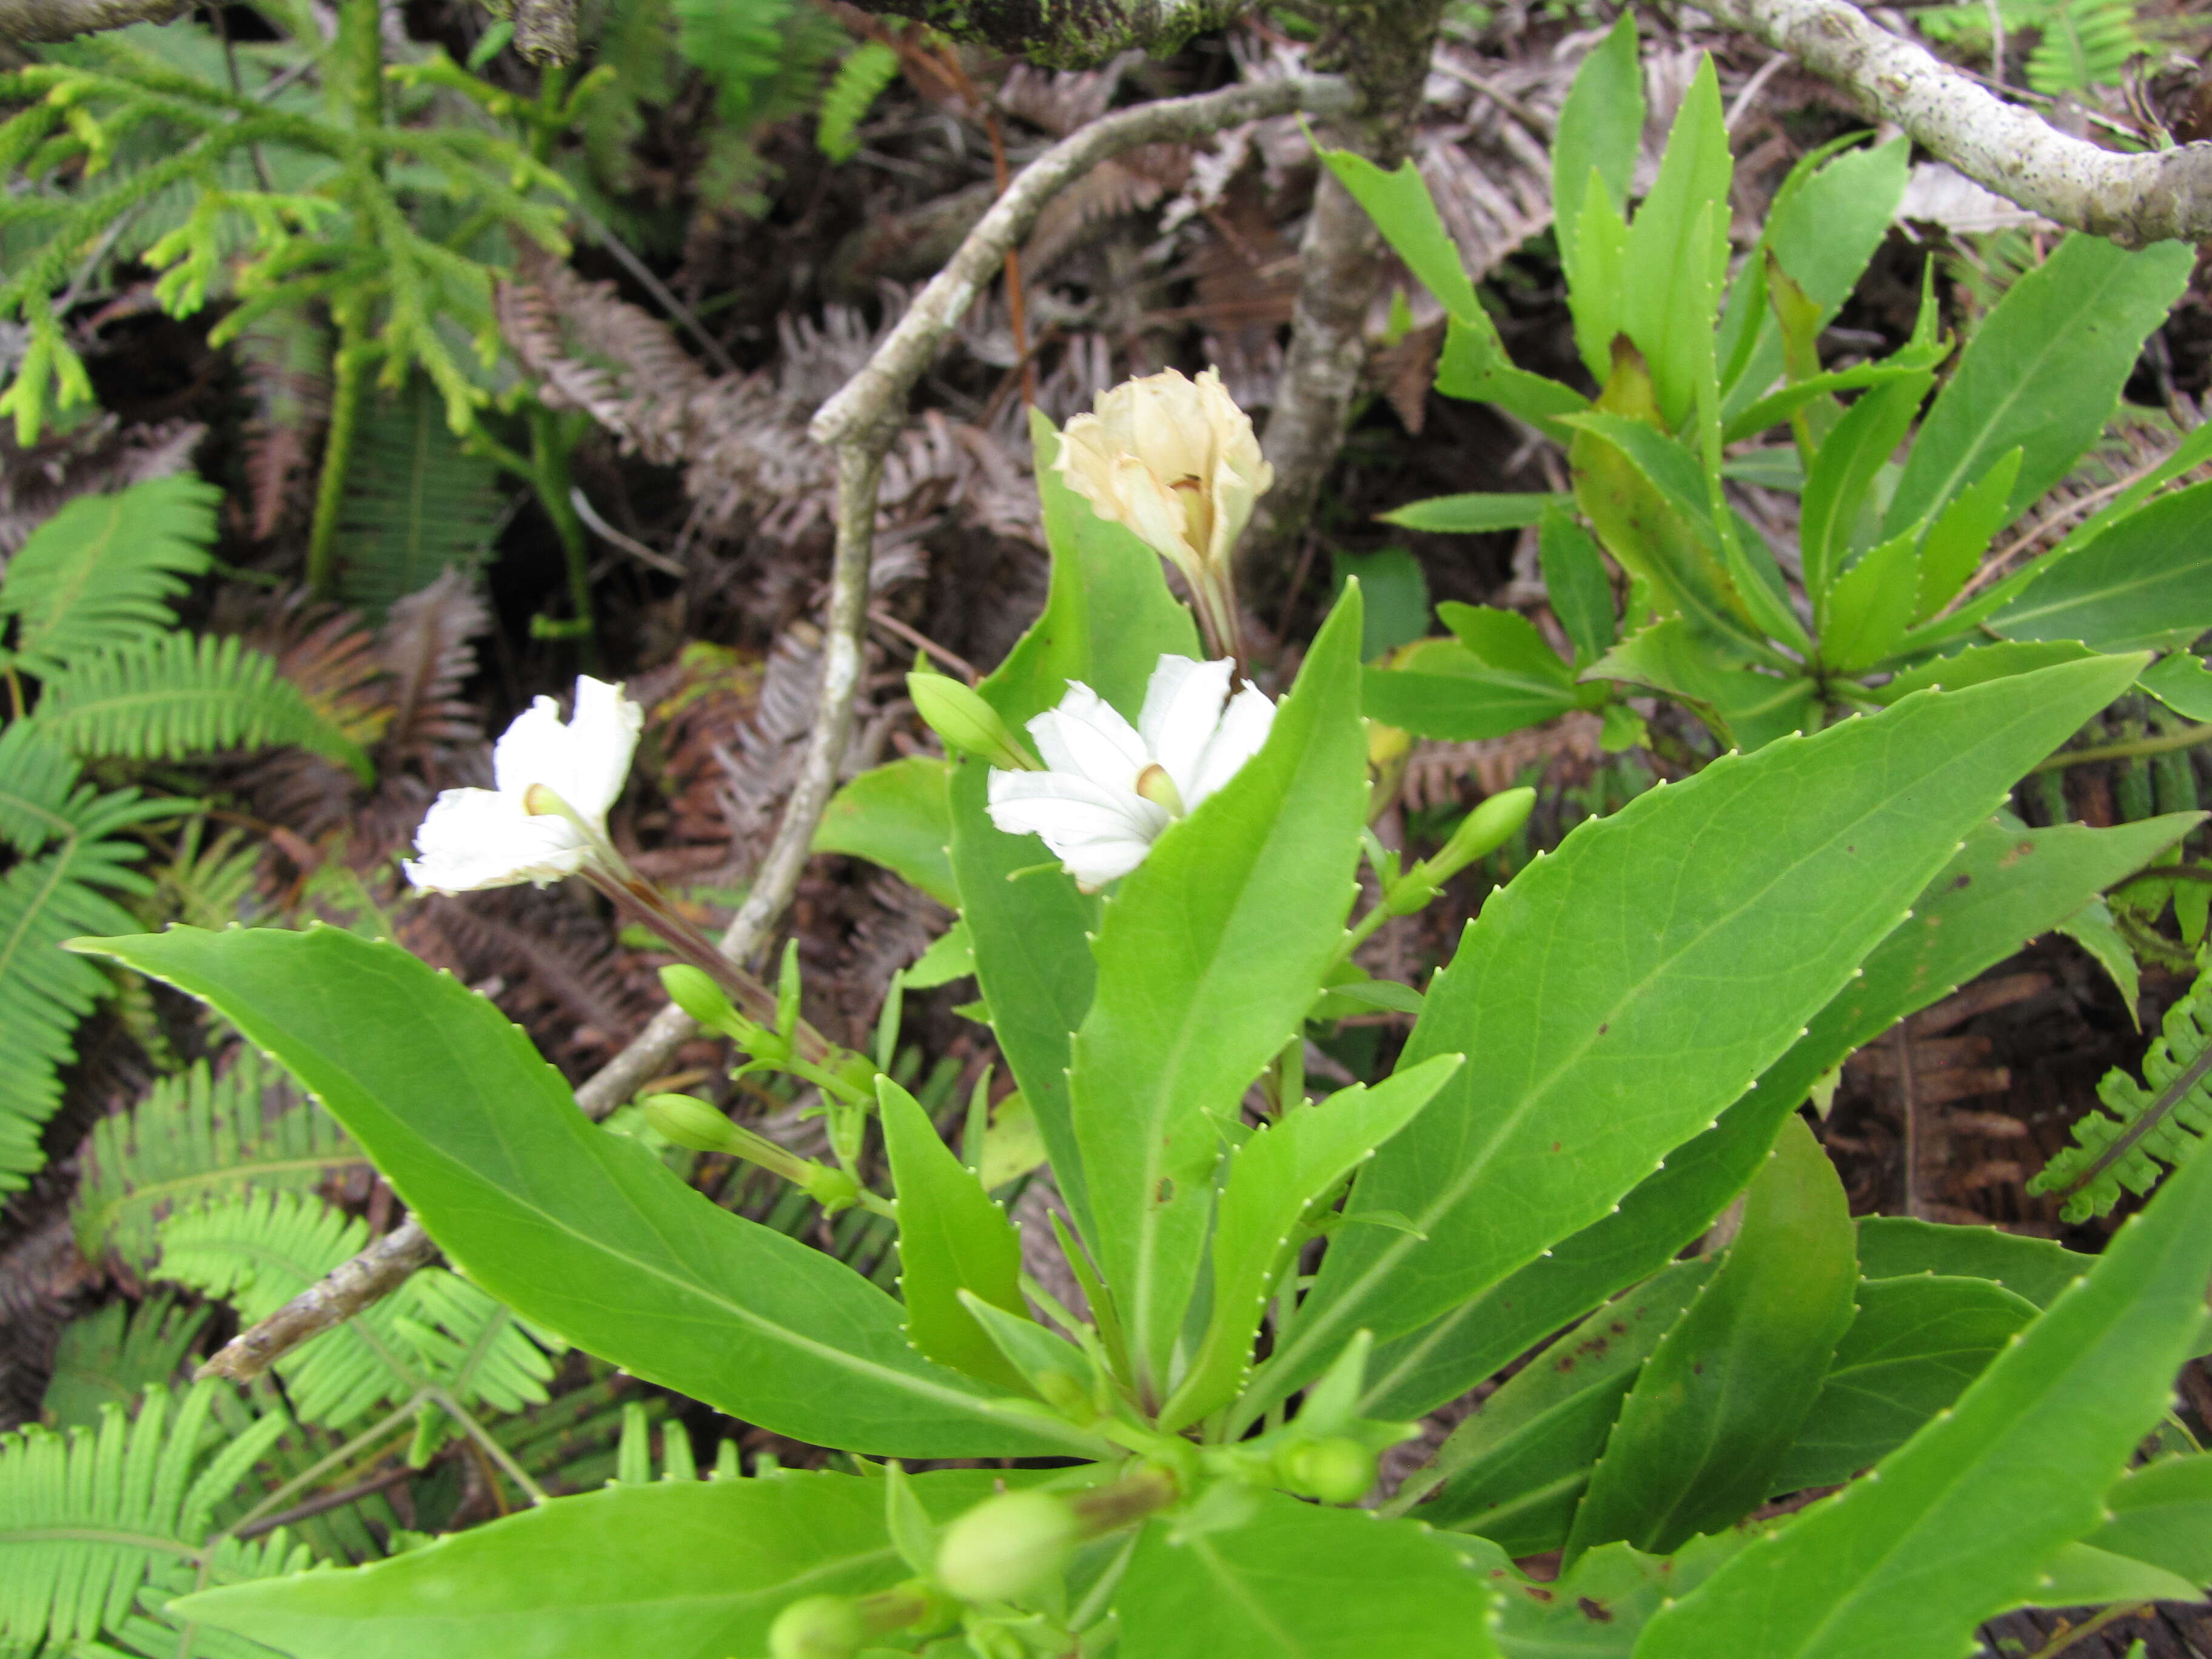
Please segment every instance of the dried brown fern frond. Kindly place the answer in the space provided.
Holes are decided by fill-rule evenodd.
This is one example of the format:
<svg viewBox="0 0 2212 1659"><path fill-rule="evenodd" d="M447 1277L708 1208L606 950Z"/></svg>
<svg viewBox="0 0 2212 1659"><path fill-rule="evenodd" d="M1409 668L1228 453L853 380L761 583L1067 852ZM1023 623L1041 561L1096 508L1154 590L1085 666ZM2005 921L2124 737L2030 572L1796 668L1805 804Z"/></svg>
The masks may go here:
<svg viewBox="0 0 2212 1659"><path fill-rule="evenodd" d="M401 940L410 949L453 970L479 988L551 1052L575 1064L592 1065L623 1044L659 1005L646 988L650 981L627 952L612 948L608 922L579 905L551 900L534 891L512 890L459 896L432 896L406 908L400 919Z"/></svg>
<svg viewBox="0 0 2212 1659"><path fill-rule="evenodd" d="M524 366L542 382L541 395L552 408L581 408L642 458L662 465L682 459L690 449L694 399L708 386L708 377L686 356L672 331L642 310L621 300L611 283L588 283L564 264L532 249L520 261L516 276L500 284L495 304L502 334Z"/></svg>
<svg viewBox="0 0 2212 1659"><path fill-rule="evenodd" d="M1189 177L1192 153L1190 145L1157 145L1100 163L1048 203L1039 215L1021 258L1024 275L1033 281L1054 269L1073 247L1114 220L1150 210Z"/></svg>
<svg viewBox="0 0 2212 1659"><path fill-rule="evenodd" d="M301 306L265 312L241 331L234 344L255 408L246 428L245 471L252 507L250 535L258 541L275 535L299 504L299 483L307 477L316 438L329 415L331 348L329 331Z"/></svg>
<svg viewBox="0 0 2212 1659"><path fill-rule="evenodd" d="M1000 87L996 100L999 107L1058 137L1065 137L1102 116L1110 105L1126 73L1143 58L1140 52L1123 52L1097 70L1051 72L1026 64L1016 64Z"/></svg>
<svg viewBox="0 0 2212 1659"><path fill-rule="evenodd" d="M460 694L478 667L475 641L491 629L490 611L467 575L449 569L423 589L395 601L389 608L376 647L382 666L390 676L391 718L384 735L381 758L386 766L409 764L433 770L456 749L472 747L483 742L480 710Z"/></svg>

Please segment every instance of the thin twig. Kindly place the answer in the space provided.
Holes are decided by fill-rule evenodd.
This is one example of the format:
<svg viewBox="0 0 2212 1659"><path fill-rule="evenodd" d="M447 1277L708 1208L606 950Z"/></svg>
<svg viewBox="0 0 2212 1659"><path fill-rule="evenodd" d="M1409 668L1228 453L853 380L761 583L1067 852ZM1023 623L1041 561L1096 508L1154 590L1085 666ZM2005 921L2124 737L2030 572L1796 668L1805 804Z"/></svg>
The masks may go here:
<svg viewBox="0 0 2212 1659"><path fill-rule="evenodd" d="M1191 139L1250 120L1298 110L1336 114L1352 107L1354 94L1334 76L1265 82L1135 106L1103 118L1046 150L1020 173L858 372L814 416L811 434L837 453L837 523L816 718L794 786L746 899L719 941L723 955L742 963L768 940L794 894L844 758L860 680L873 534L883 459L902 425L911 390L1010 250L1028 236L1041 210L1075 179L1109 157L1152 143ZM414 1217L220 1351L198 1373L249 1381L280 1354L362 1311L436 1256L436 1246ZM661 1009L622 1052L575 1091L578 1107L594 1120L604 1117L658 1075L698 1027L672 1004Z"/></svg>
<svg viewBox="0 0 2212 1659"><path fill-rule="evenodd" d="M404 1464L345 1488L323 1494L240 1527L231 1535L242 1540L338 1509L408 1481L426 1471Z"/></svg>
<svg viewBox="0 0 2212 1659"><path fill-rule="evenodd" d="M981 672L969 662L880 607L871 607L868 613L869 620L880 628L956 670L972 687L981 680Z"/></svg>
<svg viewBox="0 0 2212 1659"><path fill-rule="evenodd" d="M700 319L611 228L586 210L577 209L577 217L587 234L611 254L693 338L723 374L734 376L741 372L721 343L708 331Z"/></svg>
<svg viewBox="0 0 2212 1659"><path fill-rule="evenodd" d="M1903 1181L1906 1215L1913 1219L1930 1219L1925 1190L1929 1163L1925 1141L1932 1126L1919 1100L1911 1038L1905 1021L1893 1027L1893 1039L1903 1117L1904 1163Z"/></svg>
<svg viewBox="0 0 2212 1659"><path fill-rule="evenodd" d="M572 486L569 495L570 502L585 525L605 540L657 569L681 579L688 574L683 564L610 526L595 510L580 486Z"/></svg>

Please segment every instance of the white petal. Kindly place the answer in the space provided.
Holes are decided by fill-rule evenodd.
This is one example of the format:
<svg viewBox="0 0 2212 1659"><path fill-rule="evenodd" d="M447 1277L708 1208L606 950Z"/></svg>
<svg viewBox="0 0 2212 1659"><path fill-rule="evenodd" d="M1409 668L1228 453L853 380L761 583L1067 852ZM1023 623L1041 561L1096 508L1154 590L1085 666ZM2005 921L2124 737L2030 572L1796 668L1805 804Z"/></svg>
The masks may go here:
<svg viewBox="0 0 2212 1659"><path fill-rule="evenodd" d="M1249 683L1230 702L1196 766L1194 785L1182 790L1186 805L1193 809L1221 787L1265 744L1276 710L1276 704Z"/></svg>
<svg viewBox="0 0 2212 1659"><path fill-rule="evenodd" d="M444 791L428 811L415 838L420 860L405 862L404 873L413 885L434 891L459 892L533 881L540 884L574 873L589 856L574 826L558 817L529 816L517 797L476 788Z"/></svg>
<svg viewBox="0 0 2212 1659"><path fill-rule="evenodd" d="M1058 852L1062 840L1073 843L1099 837L1137 837L1150 842L1170 821L1165 810L1127 790L1105 788L1069 774L994 771L990 775L988 811L995 824L1006 834L1039 834Z"/></svg>
<svg viewBox="0 0 2212 1659"><path fill-rule="evenodd" d="M1164 810L1131 793L1103 789L1066 774L994 772L991 773L989 814L999 829L1008 834L1036 834L1085 890L1095 889L1138 866L1170 818Z"/></svg>
<svg viewBox="0 0 2212 1659"><path fill-rule="evenodd" d="M1139 734L1151 757L1165 769L1188 806L1196 805L1191 793L1199 781L1199 762L1221 720L1234 665L1227 659L1202 663L1179 655L1162 654L1149 682L1139 725Z"/></svg>
<svg viewBox="0 0 2212 1659"><path fill-rule="evenodd" d="M623 686L580 676L576 684L574 716L569 726L568 787L561 793L570 805L587 821L603 828L606 815L624 786L641 726L644 710L623 695Z"/></svg>
<svg viewBox="0 0 2212 1659"><path fill-rule="evenodd" d="M1048 772L1073 775L1106 789L1133 793L1137 776L1150 761L1142 739L1124 718L1082 682L1071 682L1059 706L1032 719L1028 725Z"/></svg>
<svg viewBox="0 0 2212 1659"><path fill-rule="evenodd" d="M557 704L550 696L539 696L515 719L495 744L493 754L494 779L500 793L520 799L532 783L544 782L558 792L559 781L566 781L568 769L567 754L570 738L568 728L561 720Z"/></svg>

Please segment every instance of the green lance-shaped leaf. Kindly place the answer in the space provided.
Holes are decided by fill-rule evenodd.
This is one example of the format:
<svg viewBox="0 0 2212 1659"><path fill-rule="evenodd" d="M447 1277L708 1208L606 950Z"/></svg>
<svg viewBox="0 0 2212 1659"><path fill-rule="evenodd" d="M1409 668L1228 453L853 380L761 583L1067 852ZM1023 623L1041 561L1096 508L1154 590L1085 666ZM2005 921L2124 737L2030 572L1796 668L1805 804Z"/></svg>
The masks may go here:
<svg viewBox="0 0 2212 1659"><path fill-rule="evenodd" d="M1316 641L1262 749L1226 785L1164 834L1104 906L1096 943L1097 990L1074 1042L1069 1084L1103 1273L1113 1289L1140 1381L1165 1395L1167 1362L1194 1288L1212 1203L1212 1176L1244 1089L1301 1026L1334 956L1355 888L1352 876L1366 800L1366 749L1357 697L1362 606L1352 584Z"/></svg>
<svg viewBox="0 0 2212 1659"><path fill-rule="evenodd" d="M1711 1257L1674 1263L1627 1296L1601 1308L1533 1358L1455 1430L1430 1468L1409 1478L1409 1484L1443 1479L1443 1488L1413 1511L1417 1519L1491 1538L1516 1559L1565 1545L1577 1507L1626 1398L1645 1361L1719 1265Z"/></svg>
<svg viewBox="0 0 2212 1659"><path fill-rule="evenodd" d="M940 902L957 907L959 898L949 855L951 829L948 793L950 763L932 757L915 756L896 760L860 774L840 788L826 807L811 846L814 851L852 854L884 866Z"/></svg>
<svg viewBox="0 0 2212 1659"><path fill-rule="evenodd" d="M1378 1147L1406 1126L1463 1061L1462 1055L1437 1055L1370 1089L1358 1085L1316 1104L1291 1109L1271 1127L1262 1127L1231 1154L1212 1245L1213 1305L1207 1332L1191 1368L1160 1416L1160 1427L1173 1431L1232 1401L1249 1372L1252 1346L1266 1303L1303 1240L1300 1218Z"/></svg>
<svg viewBox="0 0 2212 1659"><path fill-rule="evenodd" d="M164 934L79 943L205 1000L281 1063L356 1137L441 1246L474 1282L530 1320L641 1376L797 1438L854 1449L912 1456L1022 1455L1087 1449L1084 1437L1012 1417L992 1405L983 1386L926 1361L909 1346L899 1304L842 1264L778 1232L724 1211L687 1186L641 1143L599 1128L575 1109L568 1086L491 1003L393 945L319 926L306 932L173 929Z"/></svg>
<svg viewBox="0 0 2212 1659"><path fill-rule="evenodd" d="M1657 177L1631 224L1626 267L1635 277L1626 285L1622 308L1624 327L1648 362L1661 414L1668 430L1679 428L1689 410L1699 378L1711 376L1716 313L1728 256L1729 194L1733 167L1715 71L1711 58L1702 57L1674 122Z"/></svg>
<svg viewBox="0 0 2212 1659"><path fill-rule="evenodd" d="M959 1300L963 1288L1013 1315L1028 1317L1020 1291L1021 1254L1018 1233L981 1183L941 1139L927 1114L912 1096L886 1076L878 1078L878 1091L884 1141L896 1194L901 1293L906 1304L908 1331L922 1355L975 1376L1018 1391L1021 1378Z"/></svg>
<svg viewBox="0 0 2212 1659"><path fill-rule="evenodd" d="M1380 521L1408 528L1444 533L1479 533L1526 527L1537 524L1555 507L1572 505L1570 496L1539 492L1464 494L1425 499L1378 515Z"/></svg>
<svg viewBox="0 0 2212 1659"><path fill-rule="evenodd" d="M1596 544L1564 507L1545 513L1540 532L1540 568L1553 611L1576 647L1577 666L1585 665L1602 655L1617 639L1618 622L1611 581Z"/></svg>
<svg viewBox="0 0 2212 1659"><path fill-rule="evenodd" d="M1270 1394L1317 1372L1352 1331L1365 1326L1386 1342L1449 1311L1601 1218L1783 1055L2018 776L2131 680L2141 659L2096 659L1960 692L1926 692L1886 712L1711 765L1690 781L1646 793L1618 813L1577 826L1560 848L1492 898L1431 986L1406 1059L1451 1051L1482 1056L1361 1172L1351 1206L1405 1214L1425 1237L1355 1228L1334 1242L1314 1290L1263 1379ZM1792 1084L1781 1110L1804 1098Z"/></svg>
<svg viewBox="0 0 2212 1659"><path fill-rule="evenodd" d="M2048 559L2031 567L2024 591L1989 620L1990 628L2013 640L2076 640L2104 652L2185 645L2212 626L2212 483L2203 483L2160 498L2107 529L2077 551Z"/></svg>
<svg viewBox="0 0 2212 1659"><path fill-rule="evenodd" d="M2036 1304L1984 1278L1922 1275L1863 1280L1857 1288L1857 1313L1838 1345L1819 1395L1794 1443L1766 1484L1774 1494L1844 1482L1888 1454L1956 1397L2038 1312Z"/></svg>
<svg viewBox="0 0 2212 1659"><path fill-rule="evenodd" d="M1891 933L1790 1049L1711 1129L1668 1153L1662 1167L1621 1200L1620 1207L1419 1332L1379 1352L1364 1408L1380 1417L1414 1417L1455 1396L1620 1287L1658 1270L1707 1228L1761 1164L1783 1116L1797 1108L1816 1080L1899 1019L1935 1002L2078 908L2084 900L2154 858L2199 821L2191 814L2104 830L2073 825L2025 831L1989 820L1969 833L1964 847L1915 900L1911 921ZM2010 1238L1994 1245L1991 1231L1873 1220L1862 1226L1862 1273L1885 1277L1923 1271L1991 1277L2039 1305L2079 1271L2080 1258L2044 1242ZM1892 1228L1910 1235L1909 1249L1893 1239Z"/></svg>
<svg viewBox="0 0 2212 1659"><path fill-rule="evenodd" d="M2212 1584L2212 1454L2164 1458L2127 1473L2112 1488L2104 1499L2111 1517L2085 1540L2092 1547L2159 1565L2200 1587Z"/></svg>
<svg viewBox="0 0 2212 1659"><path fill-rule="evenodd" d="M1423 736L1456 741L1491 738L1544 722L1579 706L1578 693L1554 657L1556 672L1540 677L1491 667L1455 639L1419 641L1394 654L1389 666L1365 669L1360 685L1361 708L1368 718Z"/></svg>
<svg viewBox="0 0 2212 1659"><path fill-rule="evenodd" d="M1636 1380L1577 1515L1566 1548L1571 1557L1611 1540L1665 1554L1693 1535L1729 1526L1758 1505L1820 1389L1837 1343L1852 1321L1856 1267L1848 1200L1827 1154L1801 1117L1786 1119L1769 1160L1746 1191L1741 1226L1717 1273L1662 1339Z"/></svg>
<svg viewBox="0 0 2212 1659"><path fill-rule="evenodd" d="M1936 518L1921 545L1919 587L1914 611L1915 623L1927 622L1955 598L1975 573L1996 534L2010 519L2011 492L2026 452L2017 445L1998 458L1977 483L1960 491Z"/></svg>
<svg viewBox="0 0 2212 1659"><path fill-rule="evenodd" d="M1607 678L1655 687L1690 704L1715 732L1732 745L1749 751L1781 738L1805 731L1817 724L1818 698L1815 683L1798 674L1778 675L1750 668L1731 642L1679 617L1669 617L1624 638L1586 672L1585 678Z"/></svg>
<svg viewBox="0 0 2212 1659"><path fill-rule="evenodd" d="M1352 151L1319 149L1320 158L1373 219L1384 238L1448 313L1448 330L1435 384L1445 395L1496 403L1557 435L1552 417L1587 407L1588 399L1565 384L1511 367L1495 324L1481 304L1428 189L1411 160L1389 173Z"/></svg>
<svg viewBox="0 0 2212 1659"><path fill-rule="evenodd" d="M1865 392L1825 438L1809 462L1801 502L1800 543L1808 592L1813 596L1817 621L1825 628L1830 588L1844 569L1853 546L1853 538L1879 473L1903 439L1936 377L1923 371L1894 379Z"/></svg>
<svg viewBox="0 0 2212 1659"><path fill-rule="evenodd" d="M2046 1309L2094 1265L2095 1258L2050 1241L2000 1231L1994 1227L1942 1224L1896 1217L1865 1217L1858 1221L1858 1254L1863 1277L1868 1280L1899 1279L1914 1275L1973 1279L1993 1283L2037 1309Z"/></svg>
<svg viewBox="0 0 2212 1659"><path fill-rule="evenodd" d="M1616 220L1626 213L1645 116L1635 14L1625 10L1601 44L1584 59L1574 79L1553 136L1551 181L1555 229L1582 356L1594 378L1601 379L1609 366L1612 331L1600 319L1618 316L1620 296L1601 260L1584 259L1581 235L1588 197L1601 191Z"/></svg>
<svg viewBox="0 0 2212 1659"><path fill-rule="evenodd" d="M2024 452L2009 496L2008 520L2041 496L2063 477L2110 419L2145 337L2161 322L2187 283L2194 256L2187 243L2163 243L2134 252L2097 235L2070 234L2045 263L2015 283L1979 326L1920 429L1882 524L1889 536L1940 511L1971 483L1982 477L2015 445Z"/></svg>
<svg viewBox="0 0 2212 1659"><path fill-rule="evenodd" d="M963 915L971 934L976 975L1000 1047L1032 1110L1063 1195L1087 1237L1091 1234L1085 1176L1074 1136L1066 1085L1073 1035L1090 1005L1096 973L1087 939L1097 925L1097 901L1079 892L1072 878L1040 865L1041 842L999 832L987 813L988 767L967 759L957 764L951 784L951 860ZM1082 681L1133 722L1160 654L1200 655L1195 623L1167 588L1158 556L1124 526L1100 520L1052 467L1060 439L1042 414L1032 414L1036 480L1054 558L1045 610L978 691L1009 725L1017 728L1059 702L1069 681Z"/></svg>
<svg viewBox="0 0 2212 1659"><path fill-rule="evenodd" d="M1150 1659L1494 1659L1489 1589L1446 1540L1412 1522L1379 1521L1360 1511L1318 1507L1273 1492L1258 1498L1253 1518L1238 1527L1178 1538L1167 1522L1153 1522L1139 1544L1115 1600L1125 1651Z"/></svg>
<svg viewBox="0 0 2212 1659"><path fill-rule="evenodd" d="M1872 695L1883 704L1894 702L1915 691L1935 688L1954 690L2064 662L2080 660L2096 653L2074 641L2009 642L1970 647L1950 656L1937 658L1894 674Z"/></svg>
<svg viewBox="0 0 2212 1659"><path fill-rule="evenodd" d="M1827 595L1820 652L1824 662L1844 674L1863 672L1887 657L1904 639L1914 610L1919 582L1917 529L1909 529L1869 550L1834 582Z"/></svg>
<svg viewBox="0 0 2212 1659"><path fill-rule="evenodd" d="M2083 1281L2067 1291L1984 1372L1948 1414L1930 1423L1844 1493L1752 1545L1697 1590L1657 1614L1638 1647L1638 1659L1705 1659L1713 1654L1759 1654L1762 1659L1954 1659L1986 1617L2036 1597L2037 1577L2069 1542L2087 1538L2104 1519L2102 1498L2159 1413L2203 1320L2204 1284L2212 1273L2212 1158L2197 1157L2116 1236Z"/></svg>
<svg viewBox="0 0 2212 1659"><path fill-rule="evenodd" d="M605 1655L652 1655L656 1659L722 1659L767 1651L769 1628L783 1607L805 1595L871 1594L911 1576L887 1532L883 1481L836 1474L784 1473L769 1478L623 1485L550 1502L362 1568L308 1573L203 1593L170 1604L175 1614L278 1647L295 1659L474 1659L493 1653L551 1659L605 1659ZM1000 1470L953 1470L911 1476L911 1489L931 1519L944 1522L990 1494L996 1481L1024 1479Z"/></svg>

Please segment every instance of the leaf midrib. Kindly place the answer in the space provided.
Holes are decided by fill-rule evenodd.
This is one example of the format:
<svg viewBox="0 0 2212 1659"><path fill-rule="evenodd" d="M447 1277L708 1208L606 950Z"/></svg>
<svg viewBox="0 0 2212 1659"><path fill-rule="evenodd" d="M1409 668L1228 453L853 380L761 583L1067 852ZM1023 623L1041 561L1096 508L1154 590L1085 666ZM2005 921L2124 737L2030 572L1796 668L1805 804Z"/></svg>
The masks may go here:
<svg viewBox="0 0 2212 1659"><path fill-rule="evenodd" d="M1415 1224L1422 1233L1430 1231L1440 1217L1458 1206L1486 1169L1498 1150L1558 1085L1559 1077L1580 1063L1597 1040L1593 1035L1562 1056L1547 1074L1523 1094L1522 1103L1491 1137L1482 1154L1422 1211ZM1637 1000L1684 955L1794 879L1798 872L1824 858L1829 850L1893 803L1895 790L1867 812L1843 826L1758 891L1655 966L1612 1005L1612 1015ZM1322 1334L1340 1325L1348 1310L1366 1300L1380 1279L1387 1277L1406 1255L1425 1241L1402 1235L1389 1243L1371 1266L1285 1346L1268 1369L1297 1361ZM1979 748L2008 736L2013 726L2034 716L2029 710L2002 727L1985 728ZM1956 751L1945 759L1945 770L1956 764L1961 755ZM1491 1287L1486 1284L1469 1293L1468 1300Z"/></svg>

